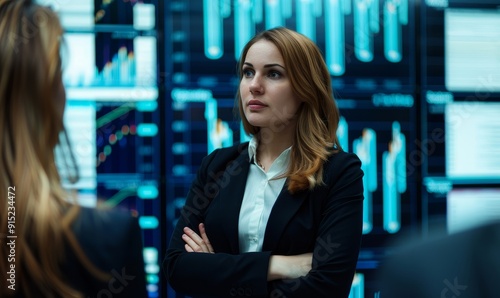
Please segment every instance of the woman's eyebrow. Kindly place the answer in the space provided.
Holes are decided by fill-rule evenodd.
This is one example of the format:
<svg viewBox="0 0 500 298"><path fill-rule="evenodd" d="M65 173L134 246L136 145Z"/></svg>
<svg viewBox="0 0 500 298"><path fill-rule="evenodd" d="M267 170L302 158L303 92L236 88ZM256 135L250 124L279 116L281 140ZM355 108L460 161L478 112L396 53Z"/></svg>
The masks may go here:
<svg viewBox="0 0 500 298"><path fill-rule="evenodd" d="M265 68L273 67L277 66L282 68L285 69L285 67L277 63L273 63L269 64L265 64L264 67ZM244 65L247 65L253 67L253 64L252 64L248 62L244 62Z"/></svg>

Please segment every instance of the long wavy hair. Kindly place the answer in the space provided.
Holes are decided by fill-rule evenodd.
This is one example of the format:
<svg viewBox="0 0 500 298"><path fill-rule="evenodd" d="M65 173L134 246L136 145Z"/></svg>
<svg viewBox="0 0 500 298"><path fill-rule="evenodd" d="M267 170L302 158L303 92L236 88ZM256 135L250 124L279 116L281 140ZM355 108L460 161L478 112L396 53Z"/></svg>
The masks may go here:
<svg viewBox="0 0 500 298"><path fill-rule="evenodd" d="M70 196L61 185L61 180L56 166L54 150L59 141L60 132L63 131L63 116L65 100L61 68L60 47L63 30L56 14L47 8L33 4L29 1L15 0L0 0L0 185L0 277L3 286L10 275L6 273L15 265L15 288L22 291L24 297L83 297L80 293L67 284L60 269L64 256L65 242L69 245L86 268L98 278L104 279L108 276L94 267L83 252L71 230L71 225L79 212L79 207L69 200ZM6 286L0 288L0 296L7 297L16 293ZM6 243L13 240L7 235L16 236L14 252ZM14 219L15 223L9 226L8 222Z"/></svg>
<svg viewBox="0 0 500 298"><path fill-rule="evenodd" d="M264 39L273 43L281 53L290 79L293 93L304 102L298 112L297 119L297 125L291 152L291 163L285 175L288 179L288 190L292 193L300 190L311 189L323 183L323 164L331 154L341 149L336 133L340 116L333 94L330 75L320 50L315 43L305 36L292 30L283 27L279 27L261 32L252 38L244 47L238 65L240 81L243 76L242 69L249 48L257 42ZM236 101L238 105L239 113L246 133L258 137L259 127L252 126L245 117L243 108L241 104L241 96L238 88Z"/></svg>

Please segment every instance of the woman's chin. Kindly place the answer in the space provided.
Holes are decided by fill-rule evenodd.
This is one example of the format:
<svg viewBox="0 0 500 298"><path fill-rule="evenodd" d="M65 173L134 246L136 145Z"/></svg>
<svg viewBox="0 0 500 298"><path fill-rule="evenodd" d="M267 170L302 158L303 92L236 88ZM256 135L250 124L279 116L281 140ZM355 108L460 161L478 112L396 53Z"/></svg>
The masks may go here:
<svg viewBox="0 0 500 298"><path fill-rule="evenodd" d="M261 127L266 126L266 124L268 121L261 116L259 115L249 115L249 118L247 115L247 120L249 123L250 124L255 127Z"/></svg>

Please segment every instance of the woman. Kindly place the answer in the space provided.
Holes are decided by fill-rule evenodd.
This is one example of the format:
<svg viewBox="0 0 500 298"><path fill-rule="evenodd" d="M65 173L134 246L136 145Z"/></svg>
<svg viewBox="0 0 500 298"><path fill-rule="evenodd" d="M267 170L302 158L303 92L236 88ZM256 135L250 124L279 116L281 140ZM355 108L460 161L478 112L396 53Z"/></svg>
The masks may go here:
<svg viewBox="0 0 500 298"><path fill-rule="evenodd" d="M137 220L127 212L81 208L71 202L71 196L63 190L54 159L54 150L59 141L59 135L63 130L63 114L66 99L62 81L59 47L63 31L55 13L46 8L21 0L0 0L0 198L0 261L1 297L146 297L144 269L140 229Z"/></svg>
<svg viewBox="0 0 500 298"><path fill-rule="evenodd" d="M339 115L333 96L328 70L317 46L305 36L285 28L276 28L257 34L243 49L239 66L240 83L237 100L245 131L252 136L251 142L215 151L204 159L193 184L170 242L164 264L169 282L175 290L197 297L348 297L357 261L362 231L362 205L363 195L361 163L355 155L343 152L336 137Z"/></svg>

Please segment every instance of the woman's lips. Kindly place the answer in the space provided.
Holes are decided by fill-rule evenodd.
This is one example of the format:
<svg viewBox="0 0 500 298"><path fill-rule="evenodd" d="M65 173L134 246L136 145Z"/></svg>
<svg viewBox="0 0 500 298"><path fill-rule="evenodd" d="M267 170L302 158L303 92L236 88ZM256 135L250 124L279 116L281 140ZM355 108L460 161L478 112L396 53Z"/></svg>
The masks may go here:
<svg viewBox="0 0 500 298"><path fill-rule="evenodd" d="M250 100L247 104L251 111L252 110L259 110L263 109L267 107L267 105L262 102L258 100Z"/></svg>

